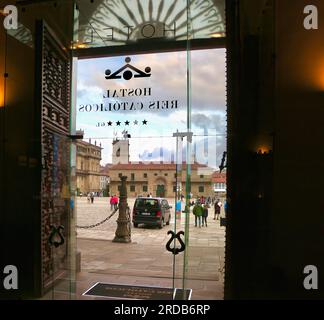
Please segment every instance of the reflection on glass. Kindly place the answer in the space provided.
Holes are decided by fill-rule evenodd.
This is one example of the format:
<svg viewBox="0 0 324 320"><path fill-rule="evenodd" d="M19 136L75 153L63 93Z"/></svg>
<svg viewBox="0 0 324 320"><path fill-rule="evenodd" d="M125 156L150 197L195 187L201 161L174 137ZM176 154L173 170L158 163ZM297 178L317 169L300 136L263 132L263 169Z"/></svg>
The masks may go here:
<svg viewBox="0 0 324 320"><path fill-rule="evenodd" d="M8 35L16 39L22 43L32 48L34 47L33 38L31 31L22 24L20 22L18 25L18 29L11 29L7 30Z"/></svg>
<svg viewBox="0 0 324 320"><path fill-rule="evenodd" d="M187 40L187 10L188 0L160 0L158 1L146 0L135 1L131 0L118 0L112 1L104 0L92 2L79 0L77 9L79 17L79 22L75 29L76 39L75 48L81 49L85 48L122 45L145 41L159 40L160 41L172 41ZM201 1L197 0L189 1L191 13L190 20L192 28L191 39L198 39L219 38L225 36L225 25L224 21L225 15L224 4L225 0L220 0L216 1L208 0Z"/></svg>
<svg viewBox="0 0 324 320"><path fill-rule="evenodd" d="M149 195L167 197L172 207L170 226L167 230L173 230L176 235L180 231L187 233L180 238L186 243L186 252L168 256L173 263L166 273L174 287L188 289L196 287L197 281L205 281L206 286L213 285L217 278L218 269L213 267L223 259L223 242L217 238L223 231L212 222L213 208L211 203L209 209L208 228L195 229L191 203L198 198L210 203L218 190L213 184L223 153L226 149L225 49L210 49L191 51L189 60L186 51L152 54L112 57L96 59L78 60L77 128L84 130L85 143L101 147L101 165L109 170L109 188L112 195L117 194L120 182L119 175L126 175L128 179L128 196L134 212L144 212L133 206L136 197ZM123 73L128 70L127 63L140 70L150 69L150 77L124 77ZM133 231L136 235L145 230L145 226L139 226L135 223ZM188 129L193 133L192 142L187 147L187 133ZM109 76L120 70L119 77L107 77L107 69ZM176 239L170 246L179 248L180 244ZM188 72L192 74L191 84L186 81ZM166 243L159 243L162 253ZM191 167L187 175L186 168L190 161ZM177 141L175 133L184 137ZM196 265L201 262L203 267L198 270ZM188 108L188 98L190 98L190 108ZM89 191L81 188L82 193ZM189 197L189 204L184 200ZM210 258L205 258L205 251Z"/></svg>

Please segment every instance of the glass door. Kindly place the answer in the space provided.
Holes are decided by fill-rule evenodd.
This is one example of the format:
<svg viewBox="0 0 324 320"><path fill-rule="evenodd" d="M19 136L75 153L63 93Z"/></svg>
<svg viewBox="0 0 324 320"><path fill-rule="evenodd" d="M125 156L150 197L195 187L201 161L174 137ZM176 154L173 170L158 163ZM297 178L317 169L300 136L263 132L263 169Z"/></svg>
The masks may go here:
<svg viewBox="0 0 324 320"><path fill-rule="evenodd" d="M160 53L109 57L105 58L79 59L78 66L77 127L83 132L84 140L77 143L77 173L79 196L77 200L78 206L78 248L81 254L83 273L95 273L98 282L119 285L133 285L135 280L138 286L170 288L170 300L173 296L174 275L172 266L179 258L165 248L172 236L167 232L180 232L176 228L176 189L184 185L185 176L176 176L177 157L174 133L186 131L182 116L186 114L186 69L182 67L184 54L175 52L170 62L170 54ZM122 176L126 177L127 200L130 211L131 236L123 243L116 243L115 239L119 229L120 212L114 213L114 199L122 200ZM88 249L98 240L102 241L106 254L101 250ZM169 70L181 66L175 72L179 78L170 79ZM173 82L180 80L179 86L174 91ZM105 181L105 176L109 181L108 185L100 185L100 181ZM84 293L94 282L83 288L80 293ZM93 202L87 198L95 193ZM116 284L116 276L120 277L120 281ZM103 192L109 188L108 193Z"/></svg>
<svg viewBox="0 0 324 320"><path fill-rule="evenodd" d="M3 243L11 243L3 251L6 264L15 264L23 276L23 296L49 299L74 298L76 272L79 268L94 273L97 282L114 282L171 289L173 299L187 299L186 289L193 289L192 298L198 297L217 277L214 271L221 263L221 250L212 251L221 244L222 229L217 228L216 233L221 237L214 239L212 234L200 234L195 228L193 210L196 199L215 198L214 175L217 170L218 152L213 163L206 161L201 145L213 145L223 152L224 144L218 142L205 143L211 137L220 137L224 134L218 122L219 108L225 104L219 97L217 82L222 76L217 70L223 62L214 53L200 54L204 48L224 48L224 1L206 1L172 0L108 1L69 0L63 1L21 2L17 3L18 24L13 28L1 29L3 72L3 103L0 107L1 123L1 177L7 186L3 191L1 220ZM126 186L129 207L121 219L117 214L122 176L127 177ZM94 252L93 241L111 241L109 260L99 252ZM114 241L119 226L136 247L123 246ZM80 282L79 299L91 283L90 278ZM202 256L206 252L210 258L217 251L220 262ZM140 204L139 198L146 198L147 207ZM183 289L173 296L174 288ZM28 187L19 181L28 181ZM75 212L77 206L78 210L77 224ZM19 235L14 240L11 233ZM205 280L203 288L198 283ZM19 259L14 255L20 251ZM97 254L100 259L92 259Z"/></svg>
<svg viewBox="0 0 324 320"><path fill-rule="evenodd" d="M98 282L167 287L172 289L174 299L196 298L191 292L207 292L218 280L219 261L204 257L205 251L210 256L215 256L215 248L223 240L214 240L212 231L203 233L201 229L196 229L193 211L199 199L199 210L203 216L205 201L209 206L209 221L213 219L215 195L214 180L218 167L219 153L224 144L216 152L216 146L221 143L215 137L225 136L217 121L217 112L223 107L221 118L225 111L225 85L220 70L225 70L225 60L221 61L216 53L202 49L224 47L224 1L103 1L99 3L77 0L73 53L78 59L77 127L85 138L77 144L78 236L78 249L83 257L82 270L95 273ZM109 244L110 258L108 262L99 251L89 253L88 249L95 240L102 240L106 249L110 240L113 244L121 220L128 221L132 228L125 245ZM113 203L123 189L121 179L127 176L126 183L127 196L130 213L128 220L118 218ZM85 282L79 293L85 292L92 284ZM215 222L216 234L223 232ZM137 245L128 252L130 242ZM107 182L98 188L98 180ZM210 149L202 150L201 146L210 145ZM199 270L200 263L207 270ZM202 224L202 217L196 222Z"/></svg>
<svg viewBox="0 0 324 320"><path fill-rule="evenodd" d="M226 149L226 50L222 48L211 48L204 50L190 51L190 70L191 78L189 90L190 98L190 107L188 111L192 138L187 149L187 160L186 180L187 184L186 197L187 201L186 220L184 224L186 245L187 249L184 254L183 281L183 288L192 288L192 299L210 300L223 299L223 288L225 233L225 227L222 222L225 217L224 205L226 207L226 170L221 167Z"/></svg>

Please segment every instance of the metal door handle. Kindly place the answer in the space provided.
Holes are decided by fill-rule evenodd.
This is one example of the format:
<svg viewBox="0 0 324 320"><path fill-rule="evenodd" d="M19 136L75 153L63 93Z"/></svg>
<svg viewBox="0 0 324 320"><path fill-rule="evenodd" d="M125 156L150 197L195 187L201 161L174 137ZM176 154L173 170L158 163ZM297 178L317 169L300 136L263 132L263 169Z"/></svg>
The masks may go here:
<svg viewBox="0 0 324 320"><path fill-rule="evenodd" d="M63 235L60 231L64 229L64 226L60 225L60 226L56 228L55 226L51 225L51 233L49 237L49 242L50 244L55 246L56 248L64 244L65 240ZM57 234L60 239L59 241L55 240L55 237Z"/></svg>
<svg viewBox="0 0 324 320"><path fill-rule="evenodd" d="M184 251L186 246L185 247L185 243L182 240L180 236L185 234L184 233L183 231L179 231L176 235L173 231L169 230L167 234L171 234L171 238L169 240L166 245L166 249L170 252L171 252L175 255L179 254L179 253ZM172 249L171 246L170 246L173 240L176 240L174 239L178 239L179 242L181 246L180 248L176 248L175 245Z"/></svg>

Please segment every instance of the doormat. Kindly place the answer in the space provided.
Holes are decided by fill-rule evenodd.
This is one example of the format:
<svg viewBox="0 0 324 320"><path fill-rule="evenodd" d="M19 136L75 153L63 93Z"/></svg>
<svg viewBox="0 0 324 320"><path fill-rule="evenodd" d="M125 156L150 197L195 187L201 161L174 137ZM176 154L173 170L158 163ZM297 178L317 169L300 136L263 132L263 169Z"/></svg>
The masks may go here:
<svg viewBox="0 0 324 320"><path fill-rule="evenodd" d="M92 296L110 298L114 299L135 300L183 300L183 295L184 291L178 288L174 289L170 288L153 287L147 286L123 285L102 283L98 282L82 294L85 296ZM185 300L190 300L191 298L192 289L185 289Z"/></svg>

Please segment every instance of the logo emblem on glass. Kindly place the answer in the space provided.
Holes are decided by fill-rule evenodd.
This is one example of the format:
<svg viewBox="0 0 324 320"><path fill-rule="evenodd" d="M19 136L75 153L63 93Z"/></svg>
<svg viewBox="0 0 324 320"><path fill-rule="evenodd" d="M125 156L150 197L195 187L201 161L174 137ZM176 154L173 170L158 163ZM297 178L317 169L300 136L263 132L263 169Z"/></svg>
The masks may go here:
<svg viewBox="0 0 324 320"><path fill-rule="evenodd" d="M143 71L135 67L130 64L132 58L128 57L127 56L125 60L126 64L124 66L113 73L111 73L111 70L107 69L105 72L106 77L104 77L108 80L113 79L120 79L122 78L126 80L130 80L134 77L135 78L139 78L150 77L151 75L151 68L146 66L145 71Z"/></svg>

